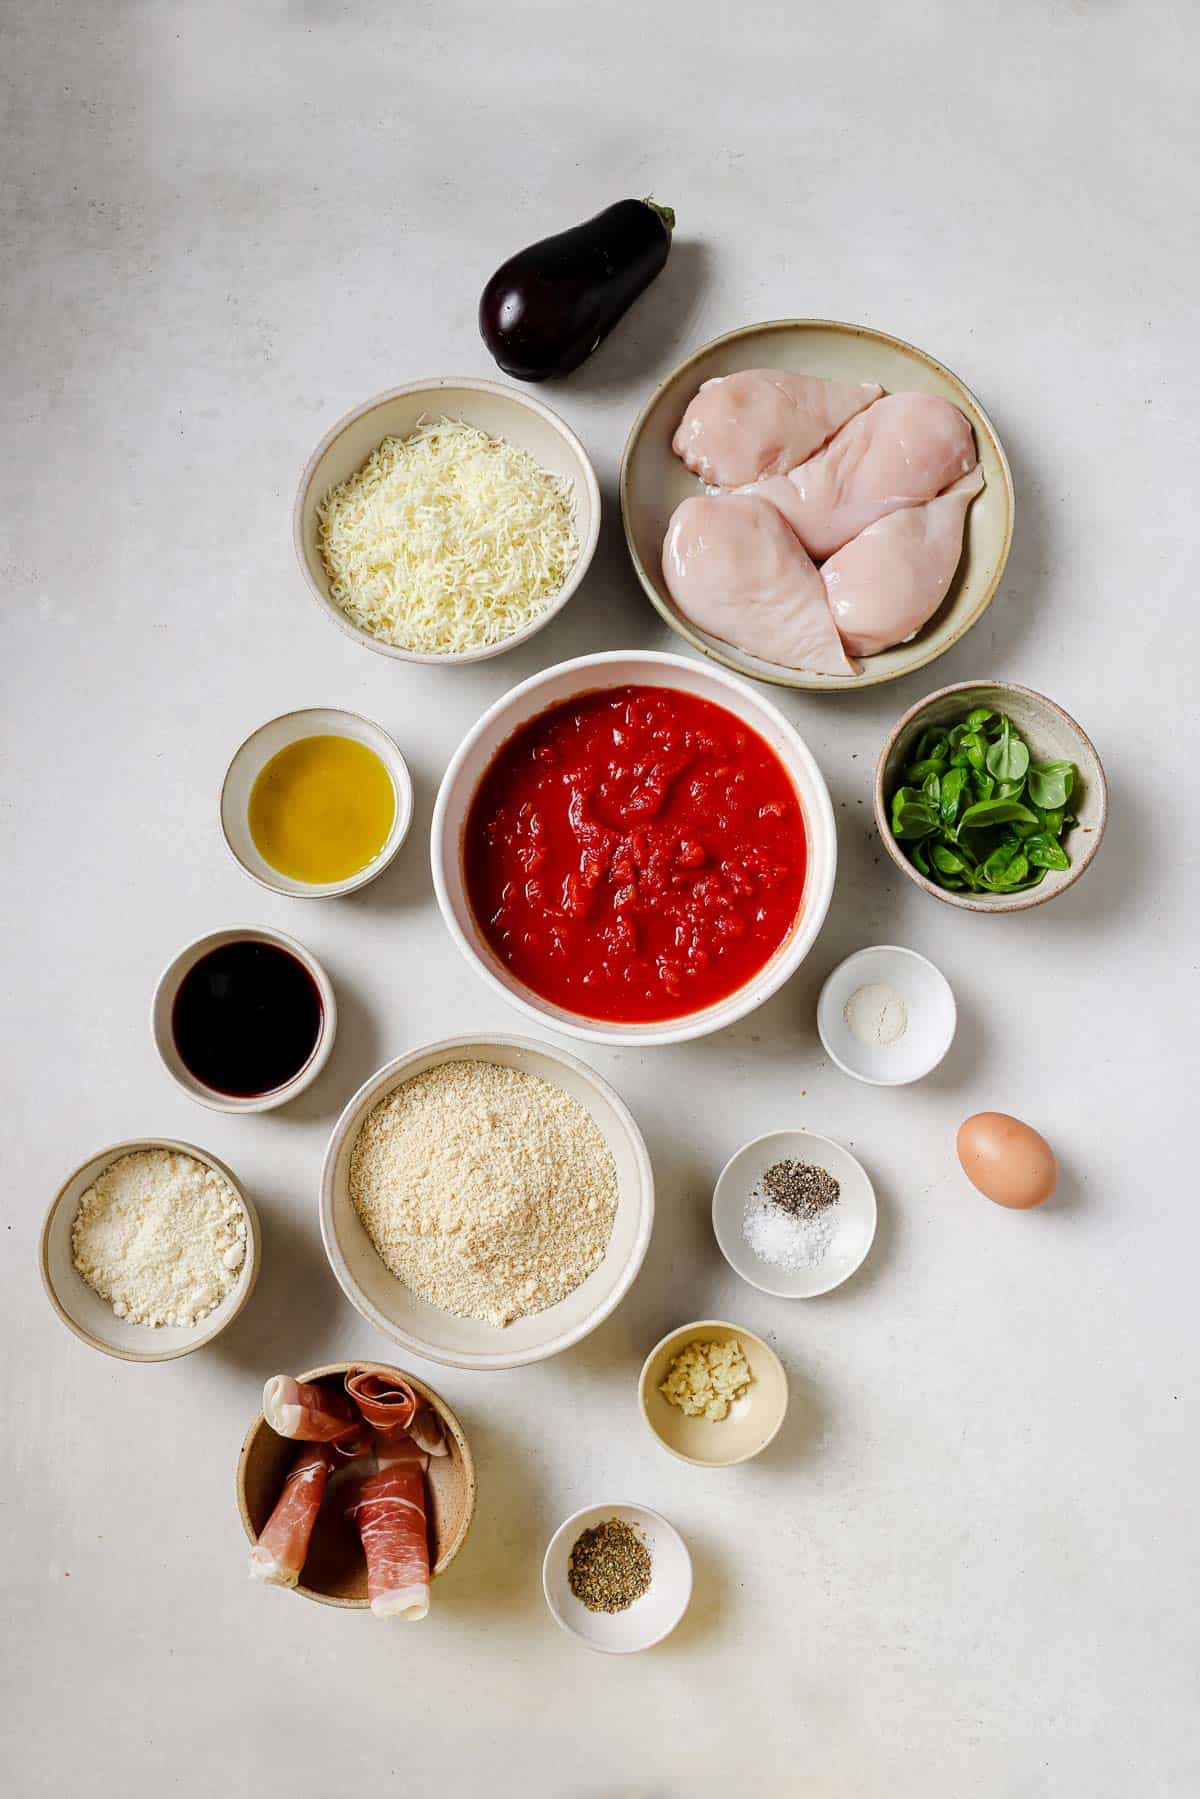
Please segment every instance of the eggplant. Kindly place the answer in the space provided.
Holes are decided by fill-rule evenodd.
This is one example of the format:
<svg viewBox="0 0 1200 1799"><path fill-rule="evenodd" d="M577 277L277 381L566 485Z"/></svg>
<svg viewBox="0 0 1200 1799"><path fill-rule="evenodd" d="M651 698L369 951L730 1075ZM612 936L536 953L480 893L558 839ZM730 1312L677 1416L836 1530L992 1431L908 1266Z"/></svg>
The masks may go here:
<svg viewBox="0 0 1200 1799"><path fill-rule="evenodd" d="M480 334L500 369L512 377L532 382L568 374L586 360L666 265L675 221L674 211L649 199L627 199L615 203L587 221L534 244L510 257L489 280L479 301Z"/></svg>

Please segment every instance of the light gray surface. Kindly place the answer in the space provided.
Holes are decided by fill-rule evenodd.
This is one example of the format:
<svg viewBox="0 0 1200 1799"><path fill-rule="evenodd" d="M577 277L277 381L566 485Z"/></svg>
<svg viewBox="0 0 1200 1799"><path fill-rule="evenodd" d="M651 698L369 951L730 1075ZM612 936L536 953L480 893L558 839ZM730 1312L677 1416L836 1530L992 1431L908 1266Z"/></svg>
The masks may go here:
<svg viewBox="0 0 1200 1799"><path fill-rule="evenodd" d="M14 1791L141 1796L386 1791L654 1799L703 1792L837 1799L1190 1799L1200 1787L1195 1700L1198 1452L1192 951L1196 867L1181 856L1195 666L1194 77L1200 34L1194 9L1121 0L754 6L565 7L73 4L6 9L4 573L6 980L5 1231L5 1757ZM480 1516L425 1625L390 1628L250 1586L232 1491L237 1446L266 1373L385 1348L340 1298L317 1239L316 1171L334 1116L372 1068L422 1039L515 1024L453 952L435 912L423 842L438 774L484 704L545 661L615 645L669 646L626 566L613 494L622 437L647 388L676 356L737 323L791 313L864 320L928 347L974 387L1003 434L1018 485L1017 539L1004 588L979 629L932 671L862 697L781 700L822 761L837 803L844 865L829 924L806 968L763 1012L717 1039L661 1053L590 1055L636 1109L657 1167L659 1225L638 1287L597 1336L553 1364L485 1379L418 1366L459 1410L479 1461ZM474 326L477 291L503 255L621 195L650 192L679 210L679 241L658 287L572 382L547 391L596 457L608 509L596 570L562 618L523 652L455 674L396 667L341 638L307 596L288 542L293 481L322 430L369 393L429 373L492 373ZM1075 892L1028 917L954 916L901 882L870 837L869 770L899 710L943 680L996 674L1044 688L1093 733L1113 786L1109 841ZM55 1320L36 1280L36 1230L58 1181L96 1147L145 1131L193 1138L228 1160L262 1207L265 1269L252 1306L219 1347L167 1367L124 1367L87 1352ZM414 835L380 884L345 902L288 902L253 887L221 848L216 799L227 756L261 720L314 703L358 708L397 735L418 783ZM157 1066L147 1019L156 974L191 935L241 921L294 931L327 963L344 1012L337 1052L317 1087L282 1114L229 1119L194 1108ZM851 1143L880 1189L881 1233L861 1275L830 1299L788 1306L737 1284L711 1240L710 1183L740 1141L794 1123ZM591 1657L556 1631L538 1588L544 1542L570 1510L610 1496L658 1507L684 1532L697 1562L693 1609L668 1645L629 1662ZM705 1314L742 1320L778 1345L794 1386L788 1426L761 1462L712 1475L672 1462L643 1431L634 1397L640 1358L668 1327ZM917 1088L868 1093L825 1064L813 1026L819 981L847 950L884 939L930 953L954 983L962 1018L952 1057ZM1061 1197L1040 1215L1008 1215L972 1193L953 1161L954 1130L978 1107L1006 1108L1044 1127L1065 1165Z"/></svg>

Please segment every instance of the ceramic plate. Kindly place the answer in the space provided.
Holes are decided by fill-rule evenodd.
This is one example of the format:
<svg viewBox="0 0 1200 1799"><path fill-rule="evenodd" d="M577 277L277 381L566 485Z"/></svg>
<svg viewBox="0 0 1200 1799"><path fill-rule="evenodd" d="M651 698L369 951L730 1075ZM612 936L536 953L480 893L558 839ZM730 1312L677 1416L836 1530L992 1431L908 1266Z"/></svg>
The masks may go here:
<svg viewBox="0 0 1200 1799"><path fill-rule="evenodd" d="M696 648L736 672L776 684L816 691L861 688L900 678L942 656L983 614L997 589L1008 555L1013 530L1014 500L1010 470L996 431L975 397L952 372L922 351L882 332L827 320L781 320L743 328L714 340L683 362L660 384L635 421L623 457L620 489L624 530L635 569L650 600L672 629ZM859 677L825 676L766 662L701 631L678 613L661 573L661 549L670 515L683 499L704 489L671 449L671 440L687 405L703 381L751 367L778 367L850 382L875 381L889 391L915 391L942 395L961 408L972 424L987 485L968 510L963 556L948 594L937 613L913 640L865 660Z"/></svg>

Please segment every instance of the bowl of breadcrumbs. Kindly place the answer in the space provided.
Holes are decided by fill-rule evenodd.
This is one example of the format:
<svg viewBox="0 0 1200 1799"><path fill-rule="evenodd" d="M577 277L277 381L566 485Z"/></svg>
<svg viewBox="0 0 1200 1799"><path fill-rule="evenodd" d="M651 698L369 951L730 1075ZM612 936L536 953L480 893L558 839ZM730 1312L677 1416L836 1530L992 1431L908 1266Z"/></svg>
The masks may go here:
<svg viewBox="0 0 1200 1799"><path fill-rule="evenodd" d="M576 1343L609 1315L629 1289L644 1259L654 1216L653 1176L642 1133L618 1094L580 1060L524 1038L452 1038L411 1052L380 1069L350 1101L333 1132L321 1177L321 1226L326 1252L339 1283L360 1314L392 1340L432 1361L467 1368L506 1368L545 1359Z"/></svg>

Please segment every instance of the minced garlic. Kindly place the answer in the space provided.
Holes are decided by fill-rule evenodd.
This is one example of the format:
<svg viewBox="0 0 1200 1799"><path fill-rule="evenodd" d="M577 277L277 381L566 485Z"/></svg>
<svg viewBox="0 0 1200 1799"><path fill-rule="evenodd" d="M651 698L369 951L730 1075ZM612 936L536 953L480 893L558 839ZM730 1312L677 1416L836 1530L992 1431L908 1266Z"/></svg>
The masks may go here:
<svg viewBox="0 0 1200 1799"><path fill-rule="evenodd" d="M753 1378L740 1341L735 1338L722 1342L691 1342L672 1360L666 1380L659 1388L664 1397L686 1415L720 1421L728 1415L731 1403L743 1395Z"/></svg>

